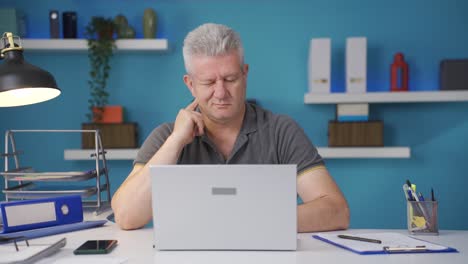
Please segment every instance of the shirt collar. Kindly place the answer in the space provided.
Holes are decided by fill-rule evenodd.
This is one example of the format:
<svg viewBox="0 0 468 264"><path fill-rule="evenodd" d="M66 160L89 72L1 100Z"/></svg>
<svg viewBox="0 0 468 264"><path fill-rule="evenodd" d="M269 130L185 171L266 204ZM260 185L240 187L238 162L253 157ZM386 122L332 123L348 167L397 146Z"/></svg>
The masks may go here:
<svg viewBox="0 0 468 264"><path fill-rule="evenodd" d="M242 126L240 133L243 134L248 134L257 131L257 113L255 109L256 106L253 105L249 103L245 103L245 111L244 118Z"/></svg>

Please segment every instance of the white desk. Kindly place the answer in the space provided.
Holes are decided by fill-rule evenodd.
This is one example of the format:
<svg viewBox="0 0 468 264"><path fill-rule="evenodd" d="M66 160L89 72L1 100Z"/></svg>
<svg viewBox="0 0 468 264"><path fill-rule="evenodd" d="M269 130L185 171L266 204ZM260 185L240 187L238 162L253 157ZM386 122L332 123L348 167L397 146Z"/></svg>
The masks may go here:
<svg viewBox="0 0 468 264"><path fill-rule="evenodd" d="M381 264L392 263L404 264L408 263L441 264L439 263L464 264L468 263L468 231L441 231L439 236L423 236L422 239L456 248L461 253L412 254L374 255L362 256L351 252L311 238L311 234L298 234L298 250L293 252L259 251L158 251L153 248L153 236L152 229L148 228L131 231L122 231L113 222L109 222L103 227L58 235L67 237L67 245L55 254L38 262L42 264L49 263L65 258L75 258L84 264L99 263L105 263L106 258L114 257L128 259L127 263L168 263L181 264L185 263L206 264L232 263L279 264L302 263L306 264L319 263L339 263L354 264L377 263ZM102 261L95 262L89 261L89 256L74 256L72 251L88 239L118 239L118 246L108 255L94 255L92 259L103 258ZM348 230L347 233L378 232L389 231L389 230ZM407 234L406 230L390 230L392 232L399 232ZM45 241L51 238L39 238Z"/></svg>

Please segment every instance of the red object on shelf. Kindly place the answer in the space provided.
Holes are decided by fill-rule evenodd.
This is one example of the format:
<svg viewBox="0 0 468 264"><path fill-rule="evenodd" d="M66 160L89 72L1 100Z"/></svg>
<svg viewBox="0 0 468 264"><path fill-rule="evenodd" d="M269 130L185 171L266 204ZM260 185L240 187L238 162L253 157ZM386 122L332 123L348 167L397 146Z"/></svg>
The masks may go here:
<svg viewBox="0 0 468 264"><path fill-rule="evenodd" d="M107 105L102 108L94 107L93 106L93 111L94 115L93 120L94 123L123 123L123 106L117 105L113 106Z"/></svg>
<svg viewBox="0 0 468 264"><path fill-rule="evenodd" d="M409 71L408 64L404 61L404 57L402 53L396 53L394 56L394 60L391 66L391 90L392 92L403 91L407 91L409 90L408 86L409 78Z"/></svg>

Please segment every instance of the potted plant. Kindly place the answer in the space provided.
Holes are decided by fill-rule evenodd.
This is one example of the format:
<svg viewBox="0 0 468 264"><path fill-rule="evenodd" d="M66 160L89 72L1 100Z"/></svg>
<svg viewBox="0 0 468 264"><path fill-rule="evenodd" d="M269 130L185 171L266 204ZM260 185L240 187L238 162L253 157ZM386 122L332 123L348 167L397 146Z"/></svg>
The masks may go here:
<svg viewBox="0 0 468 264"><path fill-rule="evenodd" d="M99 129L101 133L102 141L104 148L135 148L137 144L137 128L136 123L123 123L123 106L108 106L108 101L109 93L106 88L107 82L111 68L110 61L116 48L114 34L116 30L116 26L112 18L93 17L86 27L85 34L87 39L88 49L88 56L90 63L90 78L88 82L90 90L89 111L86 116L89 122L82 124L82 129L87 130L92 130ZM82 148L86 149L94 147L94 136L90 133L82 133Z"/></svg>
<svg viewBox="0 0 468 264"><path fill-rule="evenodd" d="M116 28L113 19L96 16L92 18L86 27L85 31L85 35L87 39L88 51L88 56L90 63L90 80L88 80L91 98L88 100L89 104L89 112L86 116L90 122L99 122L103 119L104 107L107 106L109 94L106 89L106 85L110 70L110 59L112 58L115 47L115 40L113 36Z"/></svg>

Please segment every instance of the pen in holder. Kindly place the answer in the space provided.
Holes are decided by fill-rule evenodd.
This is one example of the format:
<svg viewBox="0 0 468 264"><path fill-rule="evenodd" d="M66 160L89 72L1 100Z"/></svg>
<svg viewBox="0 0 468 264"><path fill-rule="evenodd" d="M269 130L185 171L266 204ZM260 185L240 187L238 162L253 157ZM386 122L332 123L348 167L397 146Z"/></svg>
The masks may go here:
<svg viewBox="0 0 468 264"><path fill-rule="evenodd" d="M438 235L438 201L407 201L407 220L408 230L410 234L415 235Z"/></svg>

